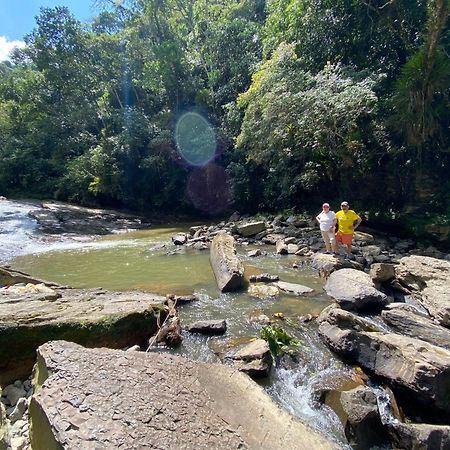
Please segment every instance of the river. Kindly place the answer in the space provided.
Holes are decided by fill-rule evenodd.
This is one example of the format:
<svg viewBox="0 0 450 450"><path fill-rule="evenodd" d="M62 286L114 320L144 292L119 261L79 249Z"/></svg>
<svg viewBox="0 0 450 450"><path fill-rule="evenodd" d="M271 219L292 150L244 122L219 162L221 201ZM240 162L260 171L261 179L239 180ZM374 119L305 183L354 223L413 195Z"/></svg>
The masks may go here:
<svg viewBox="0 0 450 450"><path fill-rule="evenodd" d="M276 274L284 281L303 284L314 289L316 293L307 297L283 295L261 299L253 297L246 293L221 293L217 288L209 262L209 252L173 246L170 237L180 231L187 231L192 224L180 224L100 237L65 234L59 235L44 235L38 231L35 221L28 216L28 212L37 206L33 203L0 201L0 261L34 276L74 287L100 287L113 290L137 289L160 294L196 294L198 301L180 307L180 317L183 325L202 319L227 319L228 330L224 337L206 337L183 332L184 340L180 348L171 351L198 360L213 362L219 360L213 350L225 345L230 338L245 339L258 336L261 326L249 319L253 316L263 314L273 318L274 313L283 313L285 319L278 323L300 340L299 362L272 370L271 376L261 384L273 398L289 411L338 442L344 448L348 448L340 422L332 410L326 406L319 406L314 400L317 391L336 386L338 380L349 377L352 369L336 359L320 340L314 321L304 324L298 321L299 316L319 313L330 301L323 292L323 281L313 273L307 264L295 270L291 265L299 257L277 255L273 246L260 247L240 246L238 252L248 275L265 272ZM257 247L268 255L251 259L246 252Z"/></svg>

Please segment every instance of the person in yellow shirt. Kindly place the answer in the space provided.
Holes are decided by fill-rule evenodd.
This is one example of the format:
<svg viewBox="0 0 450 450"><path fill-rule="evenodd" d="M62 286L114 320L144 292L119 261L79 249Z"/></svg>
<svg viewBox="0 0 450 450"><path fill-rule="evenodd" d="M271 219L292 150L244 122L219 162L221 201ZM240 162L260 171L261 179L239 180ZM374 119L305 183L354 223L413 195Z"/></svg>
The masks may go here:
<svg viewBox="0 0 450 450"><path fill-rule="evenodd" d="M346 246L346 256L349 257L352 253L352 245L353 235L355 230L360 224L362 220L361 217L352 210L350 210L348 202L344 201L341 204L341 210L336 213L336 217L338 225L338 230L336 234L336 241Z"/></svg>

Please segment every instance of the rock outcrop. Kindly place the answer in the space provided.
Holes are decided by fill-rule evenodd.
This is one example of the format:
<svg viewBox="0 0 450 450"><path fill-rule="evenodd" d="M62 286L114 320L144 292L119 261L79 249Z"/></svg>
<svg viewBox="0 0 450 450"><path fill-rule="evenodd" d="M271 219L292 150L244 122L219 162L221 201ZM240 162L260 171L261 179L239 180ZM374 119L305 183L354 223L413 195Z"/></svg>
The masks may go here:
<svg viewBox="0 0 450 450"><path fill-rule="evenodd" d="M231 235L224 233L220 233L215 236L212 242L210 252L210 261L219 289L223 292L228 292L242 289L244 285L244 269L242 264L236 254L235 241Z"/></svg>
<svg viewBox="0 0 450 450"><path fill-rule="evenodd" d="M165 314L165 297L135 291L129 292L110 292L99 290L64 289L60 291L63 297L53 301L41 301L30 298L23 299L17 298L13 301L0 301L0 385L5 385L14 380L26 378L29 374L35 361L35 351L39 345L54 339L65 339L88 346L105 346L115 348L121 348L137 344L146 346L148 338L154 334L157 328L157 314Z"/></svg>
<svg viewBox="0 0 450 450"><path fill-rule="evenodd" d="M37 391L33 396L30 405L31 427L31 443L33 450L47 450L51 448L140 448L225 449L240 448L282 450L305 448L329 449L337 446L277 406L260 387L244 375L223 365L196 363L184 358L158 353L130 353L107 349L86 349L72 343L54 341L38 348L38 361L35 376Z"/></svg>
<svg viewBox="0 0 450 450"><path fill-rule="evenodd" d="M334 308L326 308L318 318L319 326L319 332L329 347L334 351L351 362L359 365L374 374L389 381L396 394L407 396L409 405L417 405L421 407L421 411L425 414L428 410L434 414L450 418L450 351L441 348L421 340L397 334L370 330L368 322L348 312Z"/></svg>
<svg viewBox="0 0 450 450"><path fill-rule="evenodd" d="M423 306L428 310L430 314L446 327L450 327L450 261L443 260L430 257L416 255L405 257L400 259L399 265L395 268L397 280L409 289L417 293Z"/></svg>

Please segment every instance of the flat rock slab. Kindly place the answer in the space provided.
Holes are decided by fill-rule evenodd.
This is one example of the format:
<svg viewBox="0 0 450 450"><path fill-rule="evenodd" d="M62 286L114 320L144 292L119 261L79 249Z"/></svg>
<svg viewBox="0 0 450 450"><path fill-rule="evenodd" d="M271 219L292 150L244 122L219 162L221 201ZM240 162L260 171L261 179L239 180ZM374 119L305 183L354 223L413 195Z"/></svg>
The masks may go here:
<svg viewBox="0 0 450 450"><path fill-rule="evenodd" d="M313 289L306 286L294 283L291 283L279 281L273 284L275 284L279 289L285 292L299 296L311 293L315 292L314 291Z"/></svg>
<svg viewBox="0 0 450 450"><path fill-rule="evenodd" d="M321 253L316 253L311 256L311 266L314 270L318 271L319 275L324 278L328 278L331 273L338 270L345 268L352 268L358 270L363 270L363 268L360 264L355 261L347 260L337 256Z"/></svg>
<svg viewBox="0 0 450 450"><path fill-rule="evenodd" d="M307 448L322 449L339 448L319 433L288 414L273 402L263 389L246 376L224 365L202 363L171 355L155 353L130 353L107 349L87 349L72 343L57 341L45 344L38 349L38 362L35 377L39 386L30 403L31 429L31 443L33 450L47 450L51 448L84 449L140 448L177 449L281 449L285 450Z"/></svg>
<svg viewBox="0 0 450 450"><path fill-rule="evenodd" d="M258 222L253 222L244 224L237 226L237 231L241 236L246 237L254 236L263 231L266 229L265 223L262 221L256 221Z"/></svg>
<svg viewBox="0 0 450 450"><path fill-rule="evenodd" d="M395 332L420 339L443 348L450 350L450 330L433 322L430 318L427 318L408 309L405 307L400 306L395 308L384 310L381 314L383 319Z"/></svg>
<svg viewBox="0 0 450 450"><path fill-rule="evenodd" d="M367 274L361 271L353 269L341 269L331 273L324 287L328 295L335 299L340 306L344 309L358 311L363 311L373 309L380 309L388 303L388 297L383 293L376 289L371 277Z"/></svg>
<svg viewBox="0 0 450 450"><path fill-rule="evenodd" d="M27 378L35 361L35 352L38 347L49 340L62 339L73 341L88 346L105 346L115 348L129 347L135 344L145 345L149 337L153 335L157 327L157 315L165 309L165 297L136 291L126 292L109 292L102 290L62 289L58 291L62 297L53 301L43 301L25 294L23 298L17 297L13 301L0 299L0 385L5 385L16 379Z"/></svg>

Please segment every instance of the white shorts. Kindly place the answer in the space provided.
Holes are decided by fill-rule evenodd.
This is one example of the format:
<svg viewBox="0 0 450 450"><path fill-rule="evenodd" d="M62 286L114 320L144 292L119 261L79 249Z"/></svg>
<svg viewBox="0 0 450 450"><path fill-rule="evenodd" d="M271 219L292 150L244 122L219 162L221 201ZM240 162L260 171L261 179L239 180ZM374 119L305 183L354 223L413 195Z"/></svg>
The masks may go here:
<svg viewBox="0 0 450 450"><path fill-rule="evenodd" d="M335 236L334 230L332 231L321 231L322 236L325 243L334 243L336 239Z"/></svg>

